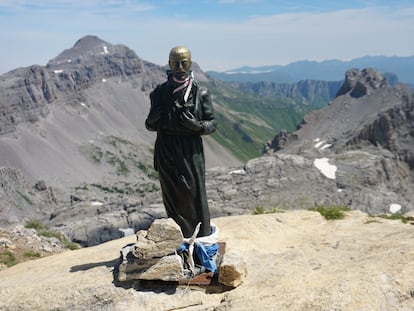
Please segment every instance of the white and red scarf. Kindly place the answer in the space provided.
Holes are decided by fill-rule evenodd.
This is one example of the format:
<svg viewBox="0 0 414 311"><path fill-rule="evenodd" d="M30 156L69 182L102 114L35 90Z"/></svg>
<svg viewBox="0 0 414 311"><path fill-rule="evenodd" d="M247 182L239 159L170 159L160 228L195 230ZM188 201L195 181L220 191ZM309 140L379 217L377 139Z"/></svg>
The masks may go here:
<svg viewBox="0 0 414 311"><path fill-rule="evenodd" d="M173 94L174 94L186 88L187 88L184 95L184 102L186 103L190 94L193 83L193 81L192 77L188 77L182 80L176 79L178 78L173 77L173 81L178 84L180 85L173 90Z"/></svg>

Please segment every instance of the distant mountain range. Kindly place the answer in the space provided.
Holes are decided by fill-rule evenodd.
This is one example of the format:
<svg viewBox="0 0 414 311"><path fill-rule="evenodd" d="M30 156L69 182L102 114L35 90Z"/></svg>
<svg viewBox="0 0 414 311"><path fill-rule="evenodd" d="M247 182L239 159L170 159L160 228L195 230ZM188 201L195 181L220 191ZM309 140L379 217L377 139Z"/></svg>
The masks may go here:
<svg viewBox="0 0 414 311"><path fill-rule="evenodd" d="M263 81L279 83L292 83L304 80L341 81L344 79L344 73L348 70L354 68L361 69L368 68L372 68L384 73L390 73L396 75L399 81L409 84L414 85L414 54L413 56L403 57L394 56L390 57L384 56L369 56L358 58L348 61L332 60L328 60L320 62L312 61L299 61L284 66L280 65L276 65L259 67L252 67L246 66L223 72L212 71L208 71L207 74L212 77L219 80L229 82L256 82Z"/></svg>

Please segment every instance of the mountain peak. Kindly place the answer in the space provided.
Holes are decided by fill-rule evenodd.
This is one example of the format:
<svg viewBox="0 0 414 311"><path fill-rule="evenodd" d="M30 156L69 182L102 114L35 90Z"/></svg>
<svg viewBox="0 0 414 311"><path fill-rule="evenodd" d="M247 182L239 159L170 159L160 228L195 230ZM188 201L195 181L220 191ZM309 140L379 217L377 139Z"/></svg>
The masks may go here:
<svg viewBox="0 0 414 311"><path fill-rule="evenodd" d="M372 68L368 68L361 70L354 68L347 71L345 75L345 81L341 87L338 91L336 97L349 93L352 98L358 98L370 94L374 90L381 88L386 88L388 85L386 78L378 71Z"/></svg>
<svg viewBox="0 0 414 311"><path fill-rule="evenodd" d="M92 48L106 46L110 46L111 44L103 40L96 36L92 35L86 35L78 40L75 44L73 48L78 49L85 49L87 50Z"/></svg>
<svg viewBox="0 0 414 311"><path fill-rule="evenodd" d="M66 63L82 62L92 56L110 54L114 51L115 47L111 44L103 40L96 36L91 35L87 35L78 40L72 48L65 50L56 57L48 62L48 67L59 66Z"/></svg>

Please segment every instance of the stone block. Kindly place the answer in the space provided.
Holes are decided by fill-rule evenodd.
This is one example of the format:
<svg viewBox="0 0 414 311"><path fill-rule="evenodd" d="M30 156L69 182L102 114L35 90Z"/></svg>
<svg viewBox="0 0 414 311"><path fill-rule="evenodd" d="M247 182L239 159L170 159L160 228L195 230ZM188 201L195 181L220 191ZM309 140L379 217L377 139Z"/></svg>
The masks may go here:
<svg viewBox="0 0 414 311"><path fill-rule="evenodd" d="M159 258L155 258L147 260L142 260L136 259L131 262L123 262L119 267L118 281L141 280L151 280L174 281L178 281L183 278L184 273L182 260L180 256L175 254L173 255L166 256Z"/></svg>
<svg viewBox="0 0 414 311"><path fill-rule="evenodd" d="M156 219L149 228L148 231L147 238L155 242L166 241L170 240L175 241L179 241L180 245L183 240L183 236L181 230L179 226L173 219L169 218L163 219Z"/></svg>
<svg viewBox="0 0 414 311"><path fill-rule="evenodd" d="M178 255L168 255L170 256L165 256L161 258L157 263L153 265L140 275L140 279L149 280L177 281L183 278L184 273L183 268L183 263L181 257Z"/></svg>
<svg viewBox="0 0 414 311"><path fill-rule="evenodd" d="M135 244L129 244L121 249L121 257L122 261L119 267L119 273L118 277L119 281L138 280L136 279L147 280L178 281L183 278L184 274L182 258L175 252L183 242L183 236L180 227L171 219L157 219L152 224L148 230L141 230L136 233L137 240Z"/></svg>
<svg viewBox="0 0 414 311"><path fill-rule="evenodd" d="M183 242L183 236L180 227L175 222L175 221L169 218L170 219L159 219L155 220L148 230L149 231L141 230L136 233L137 241L131 251L134 256L139 259L148 259L162 257L174 253Z"/></svg>

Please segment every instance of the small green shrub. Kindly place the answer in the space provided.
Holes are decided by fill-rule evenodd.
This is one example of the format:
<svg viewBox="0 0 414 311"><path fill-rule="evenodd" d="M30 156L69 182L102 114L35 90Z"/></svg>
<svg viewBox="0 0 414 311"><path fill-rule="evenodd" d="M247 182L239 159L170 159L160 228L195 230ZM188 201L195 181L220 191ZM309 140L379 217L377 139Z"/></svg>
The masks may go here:
<svg viewBox="0 0 414 311"><path fill-rule="evenodd" d="M33 202L25 195L19 191L16 192L24 199L22 200L25 200L29 205L33 205Z"/></svg>
<svg viewBox="0 0 414 311"><path fill-rule="evenodd" d="M15 255L10 251L8 250L4 250L0 252L0 263L2 263L6 265L8 267L10 267L16 264L17 262Z"/></svg>
<svg viewBox="0 0 414 311"><path fill-rule="evenodd" d="M64 244L66 248L70 250L74 250L79 249L79 245L73 242L70 242L66 240L66 242Z"/></svg>
<svg viewBox="0 0 414 311"><path fill-rule="evenodd" d="M320 206L307 209L311 211L316 211L320 213L324 218L328 220L333 220L342 219L346 216L344 212L351 210L349 208L345 206L335 205L328 205L324 206Z"/></svg>
<svg viewBox="0 0 414 311"><path fill-rule="evenodd" d="M46 226L38 220L30 220L25 224L25 228L32 229L41 230L46 229Z"/></svg>
<svg viewBox="0 0 414 311"><path fill-rule="evenodd" d="M148 166L141 162L137 162L136 164L135 162L135 166L148 176L150 178L155 180L158 179L158 172L153 169L153 168Z"/></svg>
<svg viewBox="0 0 414 311"><path fill-rule="evenodd" d="M414 221L414 217L409 216L405 216L401 213L397 213L389 215L383 214L376 216L385 219L396 220L400 220L404 223L408 223L409 222Z"/></svg>
<svg viewBox="0 0 414 311"><path fill-rule="evenodd" d="M106 139L107 143L115 147L115 148L119 148L118 147L117 143L121 143L125 145L128 144L132 144L127 140L119 137L113 136L107 136Z"/></svg>
<svg viewBox="0 0 414 311"><path fill-rule="evenodd" d="M282 213L285 211L277 208L267 209L266 209L262 206L257 206L257 207L253 209L253 215L267 214L276 213Z"/></svg>
<svg viewBox="0 0 414 311"><path fill-rule="evenodd" d="M257 207L253 209L253 214L256 215L264 214L265 212L265 211L264 207L260 206Z"/></svg>
<svg viewBox="0 0 414 311"><path fill-rule="evenodd" d="M100 162L101 164L101 160L104 154L102 150L102 148L98 147L94 147L94 150L92 152L91 157L94 161L94 162L99 164Z"/></svg>
<svg viewBox="0 0 414 311"><path fill-rule="evenodd" d="M106 186L100 184L96 184L94 183L90 185L92 186L106 192L111 193L124 193L126 192L122 189L115 186L114 187Z"/></svg>
<svg viewBox="0 0 414 311"><path fill-rule="evenodd" d="M121 159L111 152L110 151L106 151L105 155L106 161L109 164L117 168L117 173L120 175L125 175L130 172L129 171L129 170L126 163Z"/></svg>
<svg viewBox="0 0 414 311"><path fill-rule="evenodd" d="M159 188L156 184L152 183L145 183L147 184L140 185L139 190L138 188L136 192L143 194L144 193L151 192L155 192L159 190Z"/></svg>
<svg viewBox="0 0 414 311"><path fill-rule="evenodd" d="M43 230L38 233L39 236L43 236L48 238L52 238L52 237L56 238L60 240L62 235L63 234L53 231L47 230Z"/></svg>
<svg viewBox="0 0 414 311"><path fill-rule="evenodd" d="M55 231L45 230L38 232L39 237L40 236L43 236L48 238L52 238L52 237L56 238L67 248L71 250L77 249L79 248L77 244L69 241L67 239L63 234Z"/></svg>
<svg viewBox="0 0 414 311"><path fill-rule="evenodd" d="M88 191L89 189L87 184L82 184L84 185L77 186L76 185L75 190L84 190Z"/></svg>
<svg viewBox="0 0 414 311"><path fill-rule="evenodd" d="M110 193L119 193L124 194L122 193L133 194L143 194L149 192L155 192L159 190L158 186L156 184L152 183L145 183L143 184L139 184L134 187L135 186L127 186L123 188L115 186L106 186L99 184L91 184L91 186L95 187L103 191Z"/></svg>
<svg viewBox="0 0 414 311"><path fill-rule="evenodd" d="M125 175L130 172L129 171L129 170L125 162L121 160L119 160L118 163L117 173L120 175Z"/></svg>
<svg viewBox="0 0 414 311"><path fill-rule="evenodd" d="M24 253L24 256L30 258L40 258L41 256L42 255L38 252L28 251Z"/></svg>

